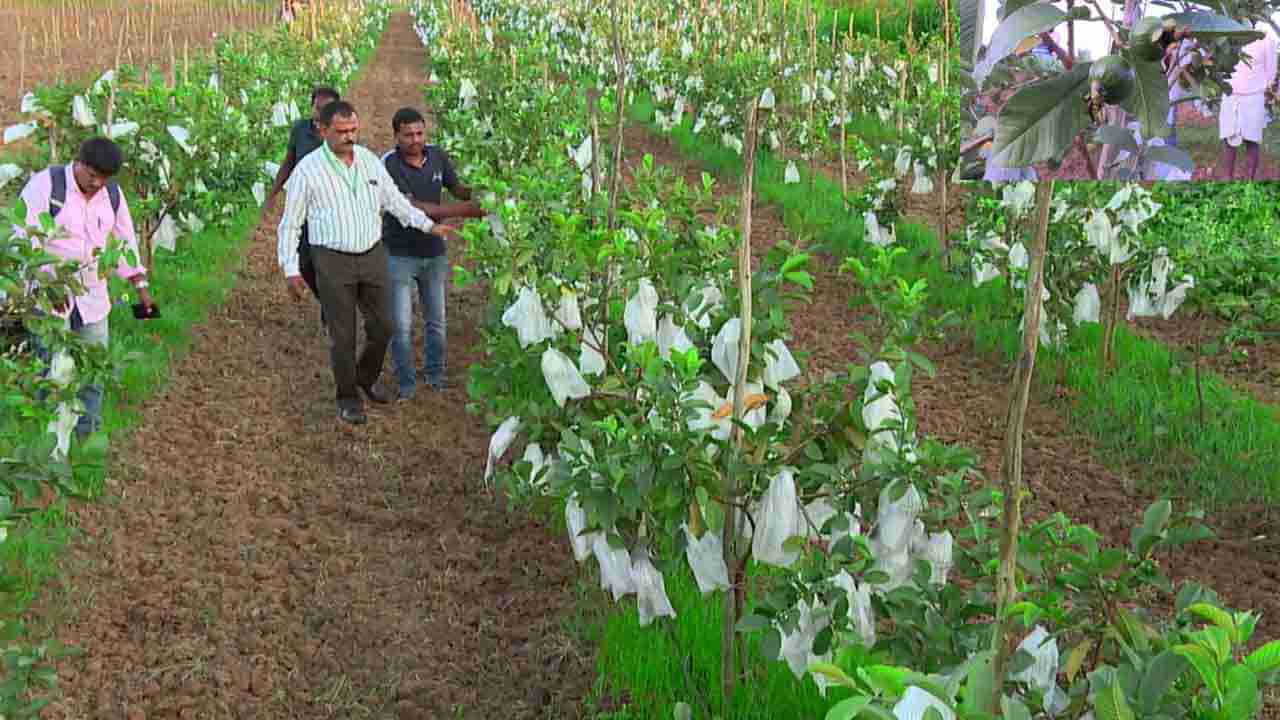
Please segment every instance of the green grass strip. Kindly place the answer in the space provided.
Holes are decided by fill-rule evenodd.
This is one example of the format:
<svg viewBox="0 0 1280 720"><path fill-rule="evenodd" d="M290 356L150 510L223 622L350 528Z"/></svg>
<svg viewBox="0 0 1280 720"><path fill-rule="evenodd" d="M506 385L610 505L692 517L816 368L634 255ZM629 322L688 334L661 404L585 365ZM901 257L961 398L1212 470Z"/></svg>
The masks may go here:
<svg viewBox="0 0 1280 720"><path fill-rule="evenodd" d="M1063 354L1045 351L1037 365L1037 381L1045 385L1057 381L1062 362L1066 385L1073 398L1068 411L1075 424L1095 438L1108 462L1130 467L1156 491L1214 508L1241 503L1275 503L1280 495L1280 410L1233 388L1217 374L1202 372L1207 422L1200 424L1200 408L1193 367L1164 345L1118 328L1116 343L1117 367L1104 379L1100 378L1097 327L1077 332ZM981 351L998 352L1008 361L1015 359L1020 335L1017 319L1008 317L1008 291L1000 281L975 289L968 274L945 273L930 251L939 245L934 231L920 224L899 223L898 243L911 250L898 269L907 280L926 278L934 304L961 312ZM800 236L812 239L837 256L854 252L863 246L863 220L844 212L838 185L823 177L802 179L799 184L783 184L785 165L763 150L758 154L755 187L760 197L781 207L786 225ZM728 148L694 137L688 119L668 136L679 150L717 175L741 176L741 157ZM631 106L630 118L654 129L652 98L642 98Z"/></svg>

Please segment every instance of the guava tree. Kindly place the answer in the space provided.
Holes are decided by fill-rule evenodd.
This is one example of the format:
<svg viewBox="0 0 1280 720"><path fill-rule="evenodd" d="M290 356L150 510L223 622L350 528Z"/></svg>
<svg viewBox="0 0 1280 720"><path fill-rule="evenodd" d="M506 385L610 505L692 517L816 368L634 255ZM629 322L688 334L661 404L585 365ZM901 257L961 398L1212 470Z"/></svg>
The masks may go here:
<svg viewBox="0 0 1280 720"><path fill-rule="evenodd" d="M1102 7L1102 0L1067 0L1065 8L1043 0L1004 0L998 13L999 23L986 46L975 48L967 105L977 142L966 143L968 151L989 140L991 145L988 161L1005 168L1023 168L1047 161L1054 169L1072 153L1082 153L1091 174L1099 178L1150 179L1151 163L1163 163L1189 174L1195 169L1189 154L1164 142L1171 132L1169 86L1165 68L1185 61L1192 85L1177 103L1199 100L1214 108L1231 90L1228 80L1239 62L1248 58L1241 48L1262 36L1261 23L1274 24L1270 16L1280 8L1280 0L1152 0L1151 5L1174 11L1162 16L1144 15L1141 0L1110 0L1125 7L1123 19L1113 21ZM1077 58L1075 44L1077 23L1103 23L1111 38L1110 54L1091 60ZM1064 25L1068 45L1047 62L1044 54L1026 54L1027 45ZM1101 144L1104 148L1096 164L1085 143Z"/></svg>

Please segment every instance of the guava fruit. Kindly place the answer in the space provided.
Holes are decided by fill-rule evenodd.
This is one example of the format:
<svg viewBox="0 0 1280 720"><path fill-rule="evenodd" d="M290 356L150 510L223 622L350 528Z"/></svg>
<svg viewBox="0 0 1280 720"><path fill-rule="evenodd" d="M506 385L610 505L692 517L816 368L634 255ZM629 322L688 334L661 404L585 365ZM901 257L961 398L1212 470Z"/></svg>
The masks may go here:
<svg viewBox="0 0 1280 720"><path fill-rule="evenodd" d="M1135 72L1129 62L1121 56L1110 55L1100 59L1092 64L1089 75L1094 91L1105 104L1116 105L1123 103L1132 95L1136 84Z"/></svg>

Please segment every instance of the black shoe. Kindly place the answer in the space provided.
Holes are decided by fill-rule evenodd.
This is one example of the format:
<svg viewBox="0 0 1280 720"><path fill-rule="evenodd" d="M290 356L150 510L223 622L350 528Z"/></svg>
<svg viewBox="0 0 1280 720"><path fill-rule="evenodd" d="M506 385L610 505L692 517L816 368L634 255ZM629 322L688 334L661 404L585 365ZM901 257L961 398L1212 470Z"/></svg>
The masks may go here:
<svg viewBox="0 0 1280 720"><path fill-rule="evenodd" d="M380 404L388 404L392 400L391 396L380 383L374 383L368 386L361 386L360 388L364 395L372 402Z"/></svg>
<svg viewBox="0 0 1280 720"><path fill-rule="evenodd" d="M351 425L361 425L367 423L367 417L361 408L338 408L338 415L339 419Z"/></svg>

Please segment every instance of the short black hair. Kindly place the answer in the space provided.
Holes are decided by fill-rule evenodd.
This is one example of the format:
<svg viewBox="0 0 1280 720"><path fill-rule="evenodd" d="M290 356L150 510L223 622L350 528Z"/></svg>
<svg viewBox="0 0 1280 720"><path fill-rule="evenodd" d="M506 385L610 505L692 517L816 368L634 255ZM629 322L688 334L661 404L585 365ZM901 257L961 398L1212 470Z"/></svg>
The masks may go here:
<svg viewBox="0 0 1280 720"><path fill-rule="evenodd" d="M355 107L347 101L337 100L323 107L320 112L318 120L321 124L326 126L331 125L334 117L351 117L357 115Z"/></svg>
<svg viewBox="0 0 1280 720"><path fill-rule="evenodd" d="M119 146L110 139L103 137L95 137L85 141L80 147L77 160L83 164L108 177L117 174L123 165L123 153Z"/></svg>
<svg viewBox="0 0 1280 720"><path fill-rule="evenodd" d="M411 107L405 107L400 109L393 115L392 122L392 126L393 132L398 133L403 125L422 122L425 126L425 119L419 111Z"/></svg>
<svg viewBox="0 0 1280 720"><path fill-rule="evenodd" d="M318 98L326 97L334 101L338 101L342 99L339 93L335 88L327 86L316 86L311 93L311 102L313 106Z"/></svg>

